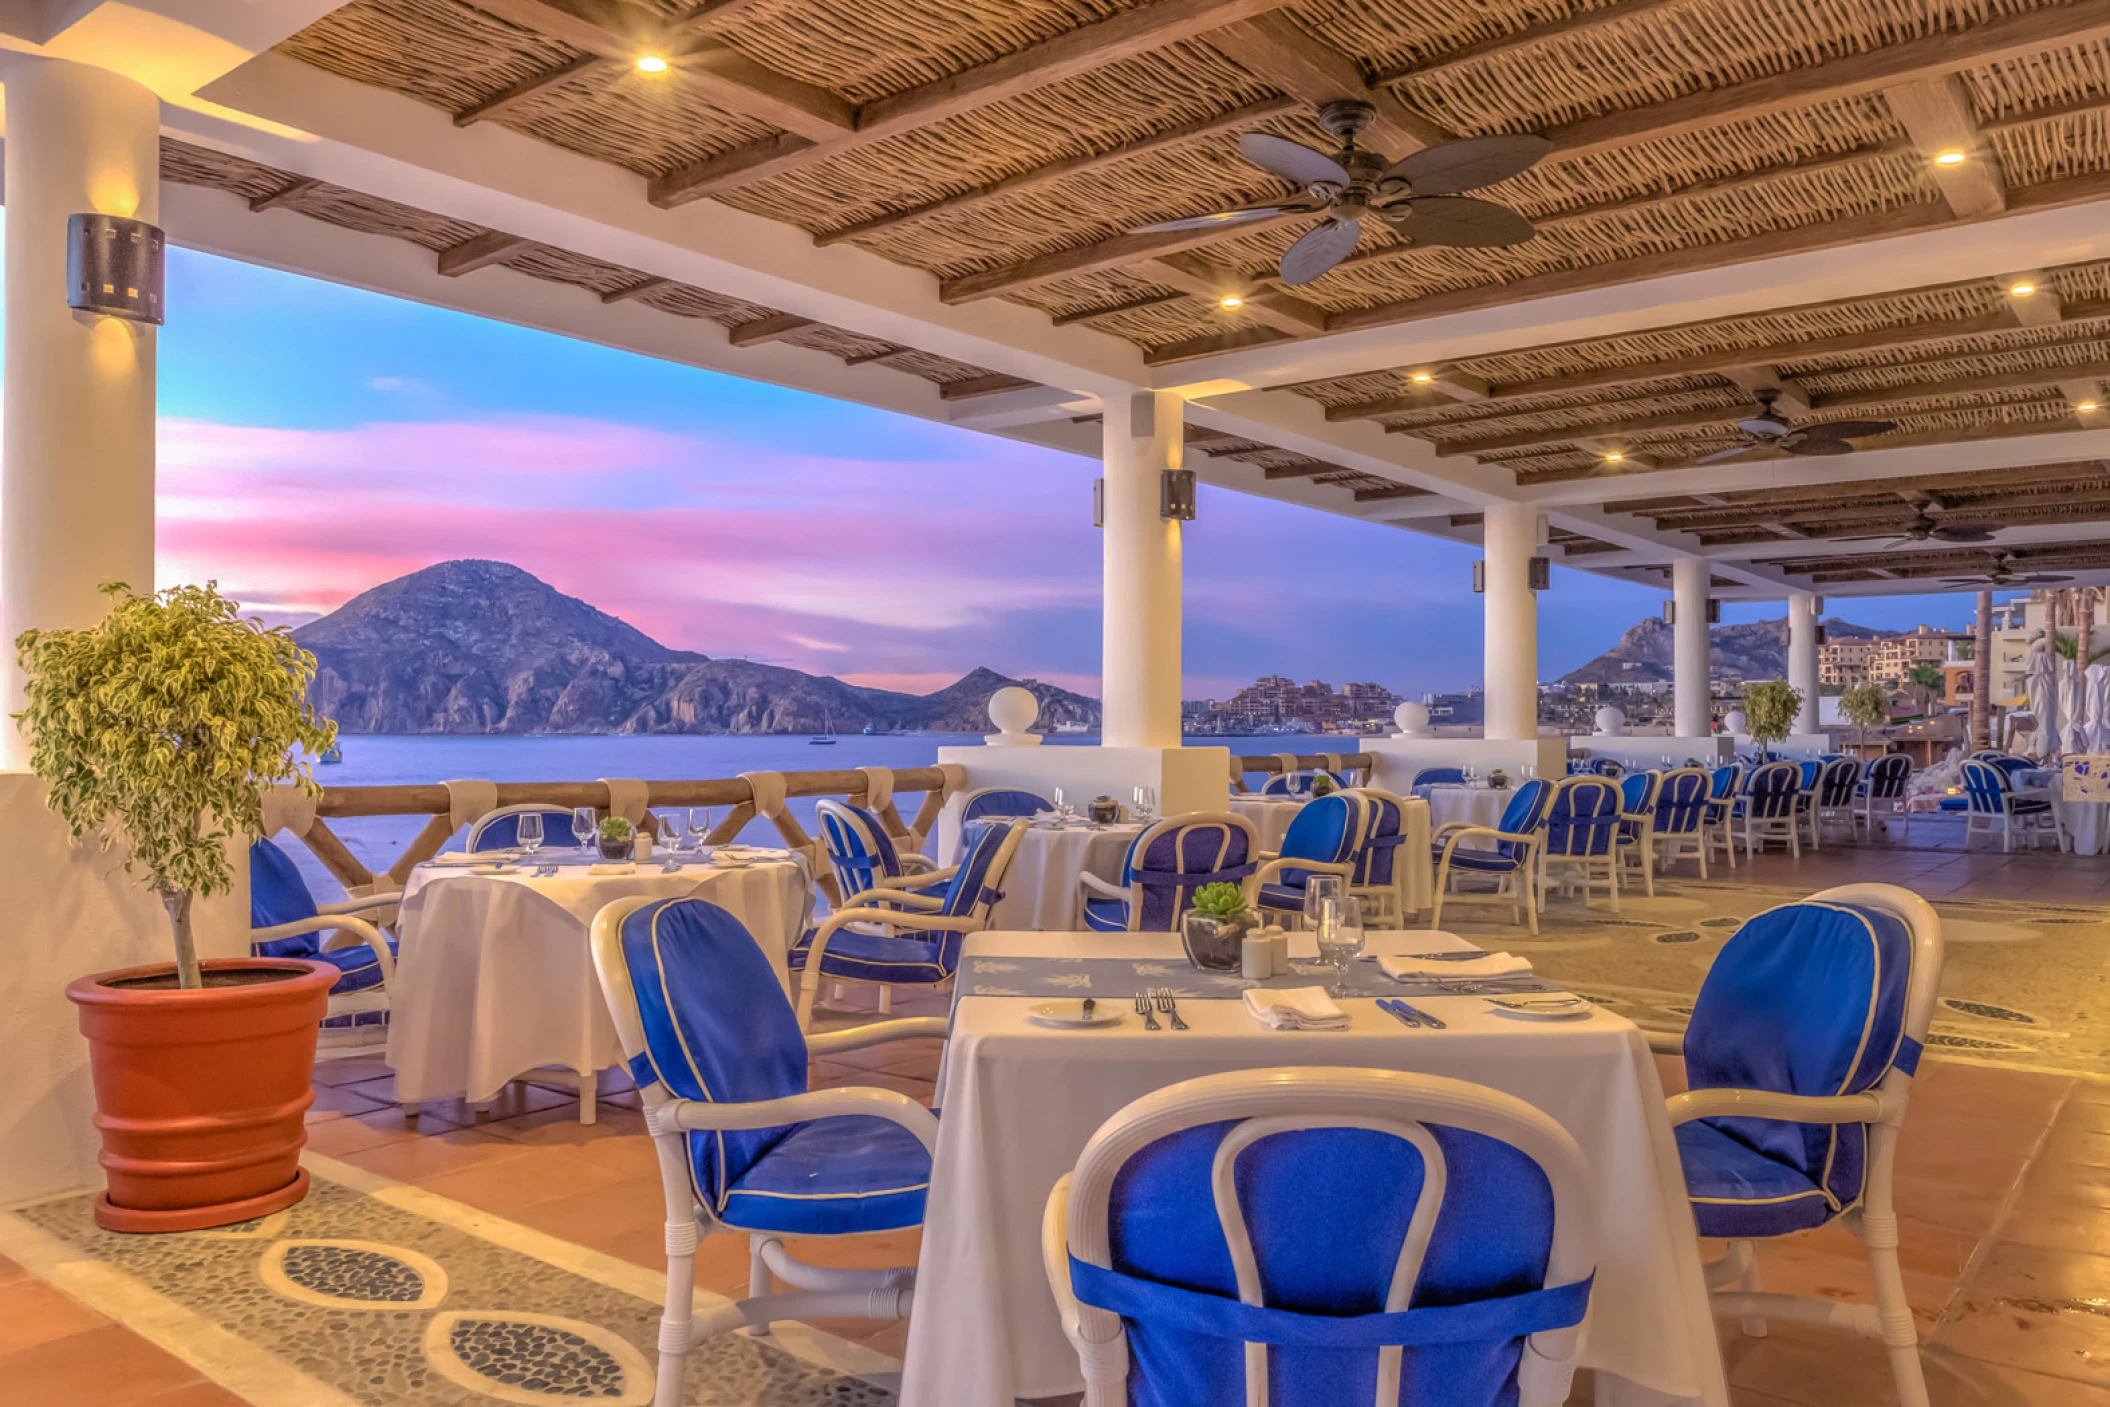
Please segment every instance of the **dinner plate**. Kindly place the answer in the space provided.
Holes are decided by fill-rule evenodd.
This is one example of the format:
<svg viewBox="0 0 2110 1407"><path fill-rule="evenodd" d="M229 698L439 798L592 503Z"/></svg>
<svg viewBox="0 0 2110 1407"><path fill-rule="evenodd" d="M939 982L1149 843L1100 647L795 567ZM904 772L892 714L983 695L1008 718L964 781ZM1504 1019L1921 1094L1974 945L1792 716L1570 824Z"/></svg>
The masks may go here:
<svg viewBox="0 0 2110 1407"><path fill-rule="evenodd" d="M1595 1008L1591 1003L1579 997L1547 996L1504 997L1489 996L1485 1000L1505 1014L1536 1020L1565 1020L1588 1016Z"/></svg>
<svg viewBox="0 0 2110 1407"><path fill-rule="evenodd" d="M710 857L709 863L714 867L724 869L735 869L751 867L754 862L745 856L719 853Z"/></svg>
<svg viewBox="0 0 2110 1407"><path fill-rule="evenodd" d="M1029 1018L1038 1024L1067 1028L1098 1028L1118 1024L1122 1019L1122 1010L1117 1003L1106 1001L1098 1002L1093 1013L1088 1017L1082 1012L1082 999L1066 1000L1038 1003L1029 1009Z"/></svg>

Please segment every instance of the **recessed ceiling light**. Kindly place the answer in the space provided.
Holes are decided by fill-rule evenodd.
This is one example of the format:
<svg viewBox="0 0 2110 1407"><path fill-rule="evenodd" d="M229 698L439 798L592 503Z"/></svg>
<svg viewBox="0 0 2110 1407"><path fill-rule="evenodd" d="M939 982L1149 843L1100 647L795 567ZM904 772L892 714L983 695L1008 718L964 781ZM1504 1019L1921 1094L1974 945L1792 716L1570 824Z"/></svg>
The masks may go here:
<svg viewBox="0 0 2110 1407"><path fill-rule="evenodd" d="M1954 166L1959 165L1966 161L1967 157L1965 151L1952 149L1940 152L1935 159L1937 164L1943 166Z"/></svg>
<svg viewBox="0 0 2110 1407"><path fill-rule="evenodd" d="M2076 405L2075 409L2080 412L2084 413L2093 412L2098 409L2098 403L2093 400L2080 402Z"/></svg>
<svg viewBox="0 0 2110 1407"><path fill-rule="evenodd" d="M2015 297L2025 297L2033 295L2036 291L2036 287L2033 283L2025 282L2019 282L2010 286L2008 290L2009 295Z"/></svg>
<svg viewBox="0 0 2110 1407"><path fill-rule="evenodd" d="M1623 453L1618 451L1607 451L1604 456L1605 461L1609 463L1618 463L1623 461L1624 457Z"/></svg>
<svg viewBox="0 0 2110 1407"><path fill-rule="evenodd" d="M1433 373L1425 372L1414 372L1411 377L1412 382L1416 384L1428 384L1433 382Z"/></svg>
<svg viewBox="0 0 2110 1407"><path fill-rule="evenodd" d="M1242 306L1244 300L1237 294L1225 295L1219 299L1219 306L1225 309L1235 309Z"/></svg>
<svg viewBox="0 0 2110 1407"><path fill-rule="evenodd" d="M663 55L647 53L638 56L635 61L636 70L650 74L658 74L666 72L669 67L669 62Z"/></svg>

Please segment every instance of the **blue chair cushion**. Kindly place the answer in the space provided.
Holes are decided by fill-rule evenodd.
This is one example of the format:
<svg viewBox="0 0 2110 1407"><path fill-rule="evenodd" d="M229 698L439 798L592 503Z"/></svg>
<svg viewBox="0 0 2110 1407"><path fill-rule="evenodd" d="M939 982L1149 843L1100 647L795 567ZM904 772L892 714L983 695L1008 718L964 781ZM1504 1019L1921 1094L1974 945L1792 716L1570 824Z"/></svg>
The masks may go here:
<svg viewBox="0 0 2110 1407"><path fill-rule="evenodd" d="M953 935L886 934L865 932L851 926L833 933L820 965L823 976L888 984L938 984L951 976L957 962L947 963L943 939ZM805 953L800 954L800 967L805 965Z"/></svg>
<svg viewBox="0 0 2110 1407"><path fill-rule="evenodd" d="M1833 1215L1832 1204L1821 1188L1800 1170L1770 1158L1705 1120L1679 1125L1674 1132L1699 1235L1728 1238L1776 1236L1821 1225Z"/></svg>
<svg viewBox="0 0 2110 1407"><path fill-rule="evenodd" d="M1260 886L1256 896L1257 903L1264 908L1282 911L1303 912L1307 893L1303 887L1284 884L1267 883Z"/></svg>
<svg viewBox="0 0 2110 1407"><path fill-rule="evenodd" d="M823 1235L902 1229L920 1224L932 1168L928 1154L913 1134L893 1123L873 1116L842 1116L795 1124L733 1181L718 1216L727 1225L750 1231Z"/></svg>
<svg viewBox="0 0 2110 1407"><path fill-rule="evenodd" d="M1084 917L1087 928L1092 931L1115 932L1128 931L1128 906L1125 900L1102 898L1086 898L1084 905Z"/></svg>
<svg viewBox="0 0 2110 1407"><path fill-rule="evenodd" d="M2008 803L2010 815L2027 815L2047 813L2051 810L2051 802L2042 798L2028 798L2014 797Z"/></svg>
<svg viewBox="0 0 2110 1407"><path fill-rule="evenodd" d="M264 928L314 917L319 909L294 860L270 838L260 838L250 847L251 927ZM257 956L304 956L312 953L318 940L317 935L307 934L257 945Z"/></svg>
<svg viewBox="0 0 2110 1407"><path fill-rule="evenodd" d="M330 995L341 995L365 990L381 985L381 971L371 945L362 944L315 951L295 955L329 963L339 968L342 975L334 982L330 990ZM388 948L393 957L398 951L398 941L388 937ZM302 935L312 939L319 939L320 935Z"/></svg>
<svg viewBox="0 0 2110 1407"><path fill-rule="evenodd" d="M1945 797L1938 802L1939 810L1951 812L1960 812L1966 810L1969 804L1968 798L1962 797Z"/></svg>
<svg viewBox="0 0 2110 1407"><path fill-rule="evenodd" d="M1452 869L1489 873L1510 873L1519 869L1519 857L1498 850L1476 849L1461 845L1451 852L1450 865ZM1444 846L1435 846L1433 850L1434 858L1441 864Z"/></svg>

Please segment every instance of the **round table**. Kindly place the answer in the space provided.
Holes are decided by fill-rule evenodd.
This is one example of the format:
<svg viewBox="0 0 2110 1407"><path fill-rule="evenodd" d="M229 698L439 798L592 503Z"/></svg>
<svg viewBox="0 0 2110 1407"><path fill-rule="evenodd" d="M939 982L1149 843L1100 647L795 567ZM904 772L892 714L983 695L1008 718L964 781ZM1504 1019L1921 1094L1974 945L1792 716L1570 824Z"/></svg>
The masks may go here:
<svg viewBox="0 0 2110 1407"><path fill-rule="evenodd" d="M1230 800L1230 811L1252 823L1258 833L1260 849L1271 852L1278 852L1289 826L1305 804L1305 800L1251 795L1234 795Z"/></svg>
<svg viewBox="0 0 2110 1407"><path fill-rule="evenodd" d="M1001 886L1003 896L994 907L988 927L994 931L1076 932L1084 929L1080 875L1088 872L1117 885L1129 845L1143 827L1132 822L1098 826L1080 822L1063 828L1029 823Z"/></svg>
<svg viewBox="0 0 2110 1407"><path fill-rule="evenodd" d="M604 1002L590 954L590 923L602 906L625 897L701 897L726 909L745 924L790 992L785 956L807 923L812 887L805 867L786 851L757 851L754 863L734 869L692 859L671 872L658 860L608 867L574 850L539 855L537 864L558 867L556 876L535 875L531 865L486 866L428 862L412 870L400 908L400 950L391 991L387 1061L395 1072L396 1098L406 1104L458 1095L473 1103L489 1102L511 1080L540 1067L560 1067L580 1075L582 1121L592 1122L594 1074L624 1064L623 1051ZM508 859L503 851L479 859Z"/></svg>
<svg viewBox="0 0 2110 1407"><path fill-rule="evenodd" d="M1435 784L1427 787L1432 841L1444 825L1457 822L1492 828L1497 827L1510 802L1516 795L1515 789L1499 789L1451 784ZM1472 848L1493 848L1483 837L1464 842Z"/></svg>

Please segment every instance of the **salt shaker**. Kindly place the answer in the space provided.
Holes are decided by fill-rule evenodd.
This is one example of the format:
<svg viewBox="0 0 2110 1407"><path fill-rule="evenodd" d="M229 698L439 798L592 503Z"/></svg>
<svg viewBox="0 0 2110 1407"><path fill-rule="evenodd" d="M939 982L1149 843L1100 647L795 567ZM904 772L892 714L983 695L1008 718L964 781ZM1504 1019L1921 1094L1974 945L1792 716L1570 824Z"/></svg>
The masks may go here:
<svg viewBox="0 0 2110 1407"><path fill-rule="evenodd" d="M1274 975L1272 945L1264 934L1248 932L1241 941L1241 971L1244 978L1251 980L1265 980Z"/></svg>
<svg viewBox="0 0 2110 1407"><path fill-rule="evenodd" d="M1270 929L1269 938L1271 965L1275 976L1284 976L1290 973L1289 948L1289 938L1286 930L1278 926Z"/></svg>

